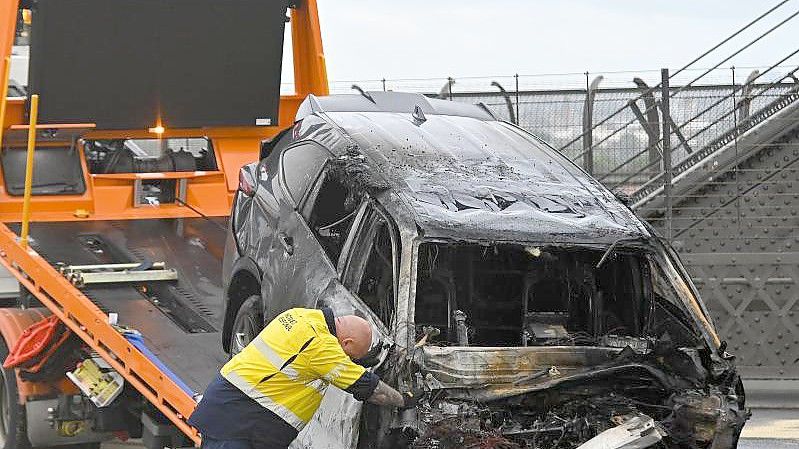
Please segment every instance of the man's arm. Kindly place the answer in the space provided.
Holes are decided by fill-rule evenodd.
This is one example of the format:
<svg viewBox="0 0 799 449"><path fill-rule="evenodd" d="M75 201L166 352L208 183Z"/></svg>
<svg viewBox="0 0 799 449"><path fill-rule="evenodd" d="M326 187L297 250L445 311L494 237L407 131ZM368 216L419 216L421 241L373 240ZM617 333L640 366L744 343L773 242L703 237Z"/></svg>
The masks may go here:
<svg viewBox="0 0 799 449"><path fill-rule="evenodd" d="M382 406L404 407L406 403L405 397L399 392L385 383L381 379L371 396L367 400L367 402Z"/></svg>
<svg viewBox="0 0 799 449"><path fill-rule="evenodd" d="M416 400L412 395L404 395L380 380L377 375L354 363L343 351L335 337L330 336L330 338L316 343L307 355L310 359L312 368L320 378L353 395L356 400L369 402L377 405L408 408L415 406Z"/></svg>

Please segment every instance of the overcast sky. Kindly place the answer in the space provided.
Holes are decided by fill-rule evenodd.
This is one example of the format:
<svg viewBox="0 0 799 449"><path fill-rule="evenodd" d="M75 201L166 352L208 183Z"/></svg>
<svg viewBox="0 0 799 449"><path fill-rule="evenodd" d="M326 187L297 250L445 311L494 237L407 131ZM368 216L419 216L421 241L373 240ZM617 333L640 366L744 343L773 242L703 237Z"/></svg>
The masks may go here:
<svg viewBox="0 0 799 449"><path fill-rule="evenodd" d="M575 72L656 69L662 67L678 68L774 5L779 0L562 0L492 0L318 0L325 51L330 81L405 78L486 76ZM771 64L799 47L799 22L797 18L756 46L724 66L759 66ZM799 0L791 0L721 53L697 66L709 67L771 26L799 10Z"/></svg>

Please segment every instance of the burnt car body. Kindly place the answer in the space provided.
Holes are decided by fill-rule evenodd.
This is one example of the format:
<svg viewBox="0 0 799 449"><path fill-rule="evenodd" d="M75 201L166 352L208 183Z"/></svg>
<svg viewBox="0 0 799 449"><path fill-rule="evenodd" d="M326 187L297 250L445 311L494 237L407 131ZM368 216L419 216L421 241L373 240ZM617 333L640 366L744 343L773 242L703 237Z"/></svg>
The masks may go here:
<svg viewBox="0 0 799 449"><path fill-rule="evenodd" d="M330 306L338 313L357 313L367 318L378 332L368 362L386 380L401 389L424 392L424 400L413 410L392 410L359 403L335 389L329 390L317 415L295 444L310 447L645 448L733 448L748 416L742 384L700 298L674 251L612 194L551 147L518 127L495 119L486 108L408 94L379 92L305 99L294 127L263 146L261 160L242 168L225 258L226 314L223 336L226 350L236 352L269 320L286 308Z"/></svg>

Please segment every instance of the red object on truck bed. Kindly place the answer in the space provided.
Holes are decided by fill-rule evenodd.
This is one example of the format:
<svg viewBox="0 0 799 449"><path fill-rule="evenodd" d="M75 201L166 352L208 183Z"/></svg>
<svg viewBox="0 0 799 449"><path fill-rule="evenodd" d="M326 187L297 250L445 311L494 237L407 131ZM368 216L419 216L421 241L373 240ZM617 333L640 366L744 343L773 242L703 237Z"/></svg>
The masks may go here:
<svg viewBox="0 0 799 449"><path fill-rule="evenodd" d="M45 362L49 356L57 350L69 337L72 333L67 329L59 335L59 327L64 329L63 323L55 316L50 316L32 325L26 329L11 349L9 354L3 364L3 368L27 367L32 371L37 371L37 366Z"/></svg>

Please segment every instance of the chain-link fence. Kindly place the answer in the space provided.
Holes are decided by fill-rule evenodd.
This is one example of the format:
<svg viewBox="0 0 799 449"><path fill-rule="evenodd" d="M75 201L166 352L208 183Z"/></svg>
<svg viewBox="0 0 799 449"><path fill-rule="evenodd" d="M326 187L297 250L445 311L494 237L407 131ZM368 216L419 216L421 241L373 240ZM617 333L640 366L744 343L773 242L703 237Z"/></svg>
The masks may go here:
<svg viewBox="0 0 799 449"><path fill-rule="evenodd" d="M654 161L660 158L656 142L661 140L658 113L652 116L652 106L641 94L659 82L660 71L645 70L602 73L591 72L544 75L520 75L484 77L404 79L388 79L332 82L331 93L351 93L354 85L368 91L383 90L407 91L458 101L484 104L499 118L513 122L544 139L599 178L616 185L620 181L641 183L662 167L654 166ZM704 147L735 125L736 115L729 112L735 109L756 111L778 98L794 87L793 80L788 79L778 83L793 66L780 66L751 83L743 93L745 83L767 67L734 67L712 70L701 78L701 82L685 87L678 82L688 83L705 70L688 70L672 81L671 120L676 124L683 124L675 138L673 159L682 160L695 150ZM592 155L587 159L585 130L601 122L592 132ZM587 98L593 92L590 121L586 119ZM659 92L653 92L652 101L659 101ZM633 99L638 109L628 107ZM636 179L626 179L632 174L637 174ZM642 170L650 164L651 171Z"/></svg>

